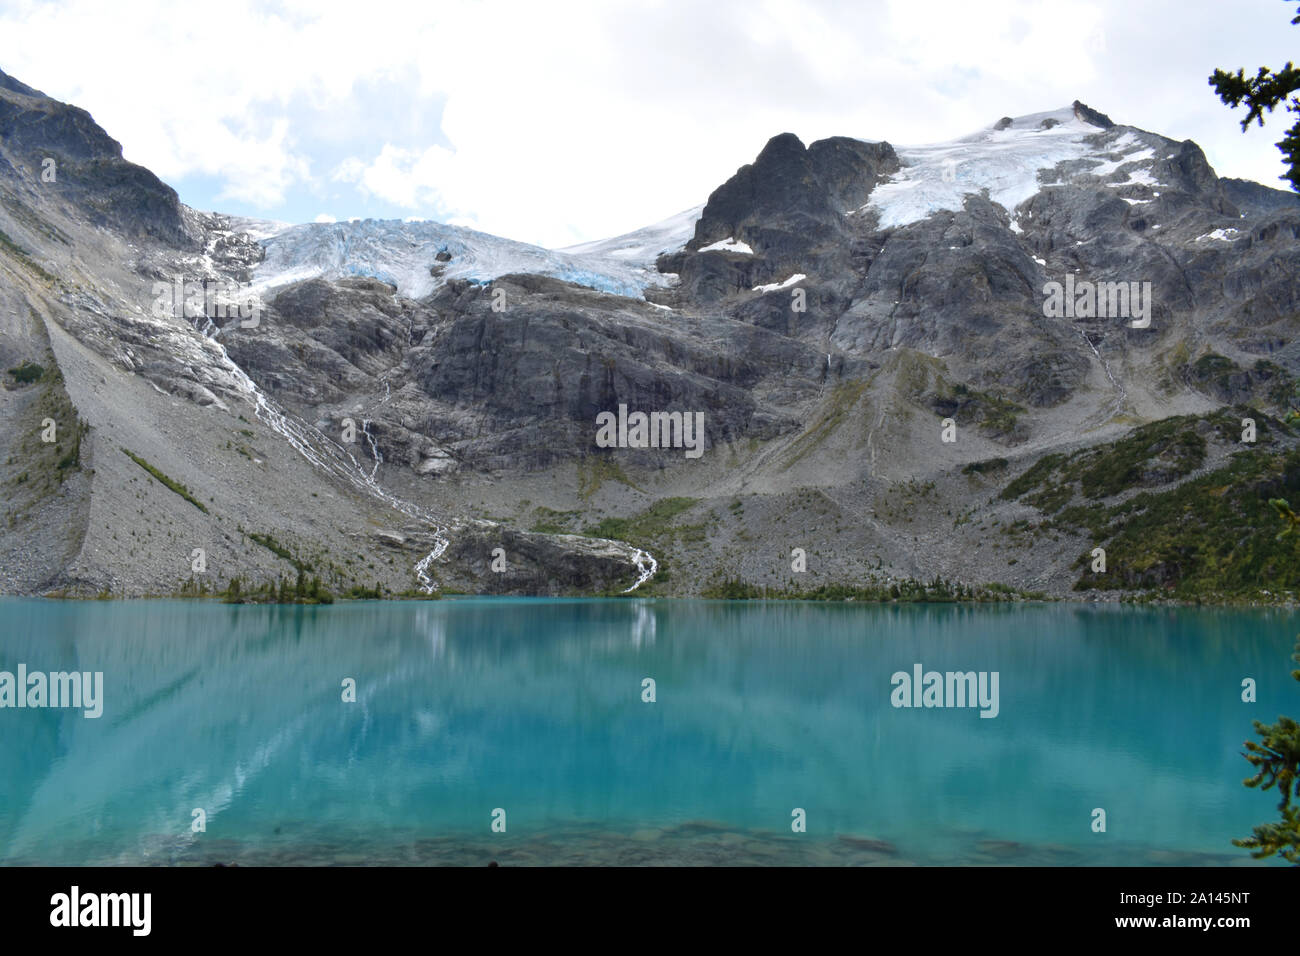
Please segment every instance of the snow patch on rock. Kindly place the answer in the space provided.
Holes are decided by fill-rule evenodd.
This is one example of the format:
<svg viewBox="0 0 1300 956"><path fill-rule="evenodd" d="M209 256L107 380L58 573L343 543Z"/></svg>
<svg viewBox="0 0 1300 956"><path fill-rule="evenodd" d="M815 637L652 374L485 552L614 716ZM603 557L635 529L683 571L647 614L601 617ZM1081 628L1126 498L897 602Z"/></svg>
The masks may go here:
<svg viewBox="0 0 1300 956"><path fill-rule="evenodd" d="M721 240L704 247L699 250L701 252L720 251L751 255L753 254L753 250L747 243L739 242L732 237L728 237L727 239Z"/></svg>
<svg viewBox="0 0 1300 956"><path fill-rule="evenodd" d="M782 289L787 288L805 279L807 275L796 273L780 283L763 284L753 287L753 291L761 293L765 293Z"/></svg>

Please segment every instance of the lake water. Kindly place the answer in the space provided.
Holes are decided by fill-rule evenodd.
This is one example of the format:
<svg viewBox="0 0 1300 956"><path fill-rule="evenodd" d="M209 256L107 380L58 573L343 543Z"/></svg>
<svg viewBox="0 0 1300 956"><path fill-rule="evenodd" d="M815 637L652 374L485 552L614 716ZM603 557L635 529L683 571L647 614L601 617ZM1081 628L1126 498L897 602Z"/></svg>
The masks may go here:
<svg viewBox="0 0 1300 956"><path fill-rule="evenodd" d="M357 864L779 863L791 864L1255 864L1229 841L1276 817L1276 796L1242 787L1249 766L1240 754L1253 720L1300 714L1300 685L1289 677L1298 615L1280 611L1157 609L1069 605L931 606L632 600L451 599L435 602L361 602L317 608L221 605L199 601L58 602L0 600L0 670L103 672L103 715L93 720L67 709L0 708L0 862L10 864ZM969 707L893 707L891 674L923 670L998 673L998 716ZM1258 703L1240 701L1245 677L1258 683ZM1094 807L1106 812L1106 833L1092 832ZM791 830L796 808L805 812L806 833ZM655 702L643 701L643 679L654 679ZM356 702L342 700L347 678L355 680ZM205 813L206 831L193 833L194 810ZM504 811L505 832L492 831L497 810Z"/></svg>

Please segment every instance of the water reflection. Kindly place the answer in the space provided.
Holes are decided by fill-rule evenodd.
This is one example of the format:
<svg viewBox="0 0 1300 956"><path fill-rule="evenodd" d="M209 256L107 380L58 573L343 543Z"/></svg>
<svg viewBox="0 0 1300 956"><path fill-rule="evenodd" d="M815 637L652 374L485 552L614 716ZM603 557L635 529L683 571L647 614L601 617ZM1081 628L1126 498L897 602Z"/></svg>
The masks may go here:
<svg viewBox="0 0 1300 956"><path fill-rule="evenodd" d="M1242 857L1228 842L1273 815L1273 802L1239 786L1247 768L1239 753L1253 718L1300 712L1287 664L1297 620L1285 613L1066 606L921 607L626 600L468 599L409 603L366 602L321 608L158 602L102 603L0 601L0 669L99 670L105 674L105 711L97 721L54 710L0 710L0 861L128 862L200 858L215 851L262 861L319 862L339 855L410 860L418 843L428 862L460 861L486 832L491 808L505 806L521 861L538 856L537 841L614 860L640 832L635 856L726 854L731 862L800 853L804 862L981 860L1081 862ZM890 674L920 661L927 669L1000 672L1000 717L982 721L975 710L896 710L889 705ZM784 841L793 806L809 810L808 849ZM1104 838L1090 833L1090 810L1105 806L1112 825ZM1243 676L1257 678L1259 703L1240 703ZM641 702L641 679L656 679L657 702ZM207 812L207 833L189 830L194 808ZM356 703L343 702L344 678L356 681Z"/></svg>

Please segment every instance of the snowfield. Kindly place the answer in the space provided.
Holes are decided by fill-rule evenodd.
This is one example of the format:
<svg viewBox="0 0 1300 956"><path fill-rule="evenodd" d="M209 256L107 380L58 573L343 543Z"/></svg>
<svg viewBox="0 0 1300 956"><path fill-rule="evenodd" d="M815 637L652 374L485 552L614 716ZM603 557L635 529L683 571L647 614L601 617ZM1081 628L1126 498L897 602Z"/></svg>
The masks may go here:
<svg viewBox="0 0 1300 956"><path fill-rule="evenodd" d="M1072 107L1015 118L1004 130L989 128L947 143L895 148L903 167L889 182L878 185L860 211L876 210L881 228L903 227L940 211L961 211L967 195L976 195L987 189L991 200L1012 211L1050 184L1039 176L1061 163L1077 159L1092 162L1085 175L1104 177L1125 169L1130 182L1110 185L1159 185L1140 164L1152 162L1155 154L1129 130L1107 145L1096 145L1086 141L1108 132L1076 118Z"/></svg>
<svg viewBox="0 0 1300 956"><path fill-rule="evenodd" d="M679 250L694 236L695 226L703 214L704 205L700 204L660 222L617 237L561 248L559 252L575 255L607 257L635 263L653 270L655 261L660 254Z"/></svg>

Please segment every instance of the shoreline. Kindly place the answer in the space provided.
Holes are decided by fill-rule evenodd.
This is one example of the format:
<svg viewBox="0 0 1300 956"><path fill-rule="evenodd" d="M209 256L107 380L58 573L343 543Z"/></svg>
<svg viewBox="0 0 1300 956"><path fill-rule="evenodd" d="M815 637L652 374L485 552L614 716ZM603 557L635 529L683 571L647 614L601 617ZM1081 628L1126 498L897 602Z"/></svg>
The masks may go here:
<svg viewBox="0 0 1300 956"><path fill-rule="evenodd" d="M822 597L783 593L734 597L705 594L694 595L601 593L583 594L505 594L485 592L446 591L429 594L415 592L362 597L335 596L325 601L283 601L229 600L219 594L200 595L179 593L128 595L37 593L0 593L0 600L38 600L56 602L97 602L188 601L234 605L293 607L325 607L339 604L425 602L442 600L500 598L519 600L636 600L720 602L741 604L792 603L825 604L857 604L867 606L957 605L968 606L1055 604L1197 608L1300 610L1300 600L1290 598L1284 601L1182 599L1126 593L1118 597L1097 597L1055 596L1039 593L976 598L911 597L907 598Z"/></svg>

